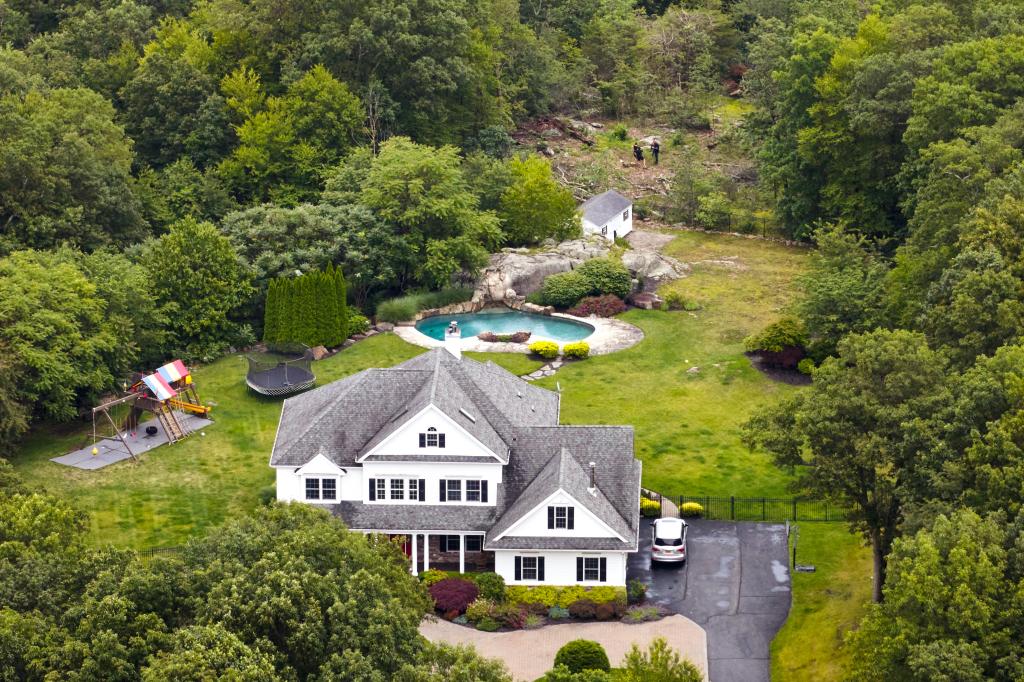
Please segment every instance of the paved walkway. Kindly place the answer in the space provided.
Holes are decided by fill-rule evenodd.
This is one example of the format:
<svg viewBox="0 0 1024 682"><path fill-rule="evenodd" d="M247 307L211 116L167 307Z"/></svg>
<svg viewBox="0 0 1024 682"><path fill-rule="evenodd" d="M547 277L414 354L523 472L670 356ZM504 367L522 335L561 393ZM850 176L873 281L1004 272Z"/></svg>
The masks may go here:
<svg viewBox="0 0 1024 682"><path fill-rule="evenodd" d="M580 638L597 641L604 647L613 666L618 665L634 643L644 649L655 638L664 637L673 648L707 674L707 640L704 630L691 620L678 614L657 621L639 624L625 624L618 622L594 622L551 625L535 630L522 630L500 633L487 633L438 619L426 620L420 625L420 632L430 641L473 645L482 656L503 659L516 681L532 682L551 668L558 649L569 641Z"/></svg>
<svg viewBox="0 0 1024 682"><path fill-rule="evenodd" d="M683 566L652 564L650 560L650 529L641 527L639 552L630 555L628 576L649 583L648 600L691 619L706 630L710 682L769 682L771 641L788 616L791 598L785 527L777 524L688 520L688 560Z"/></svg>

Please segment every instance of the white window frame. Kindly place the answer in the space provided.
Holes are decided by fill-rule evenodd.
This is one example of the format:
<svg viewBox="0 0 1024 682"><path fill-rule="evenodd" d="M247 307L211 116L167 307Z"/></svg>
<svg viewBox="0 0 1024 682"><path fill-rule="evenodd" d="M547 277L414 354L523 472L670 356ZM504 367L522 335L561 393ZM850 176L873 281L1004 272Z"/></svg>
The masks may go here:
<svg viewBox="0 0 1024 682"><path fill-rule="evenodd" d="M406 482L406 501L419 501L419 477L409 477Z"/></svg>
<svg viewBox="0 0 1024 682"><path fill-rule="evenodd" d="M521 570L521 581L539 581L538 577L539 569L539 556L522 555L521 558L520 572ZM532 568L527 566L528 561L533 563ZM532 575L528 575L528 571L532 571Z"/></svg>
<svg viewBox="0 0 1024 682"><path fill-rule="evenodd" d="M388 478L388 501L402 501L406 500L406 479L401 477Z"/></svg>
<svg viewBox="0 0 1024 682"><path fill-rule="evenodd" d="M424 448L436 448L441 449L446 447L442 444L442 440L445 439L445 434L441 432L435 427L429 427L425 432L418 434L422 440L423 444L419 447Z"/></svg>
<svg viewBox="0 0 1024 682"><path fill-rule="evenodd" d="M568 530L568 513L569 505L554 505L554 530Z"/></svg>
<svg viewBox="0 0 1024 682"><path fill-rule="evenodd" d="M629 219L630 215L630 209L627 208L623 213L622 216L623 221L625 221Z"/></svg>
<svg viewBox="0 0 1024 682"><path fill-rule="evenodd" d="M455 478L450 478L446 480L446 493L445 498L447 503L456 502L464 502L463 493L463 479ZM455 487L454 492L458 499L453 499L453 483Z"/></svg>
<svg viewBox="0 0 1024 682"><path fill-rule="evenodd" d="M323 475L311 475L303 477L303 500L309 503L332 504L338 502L339 498L339 482L337 476ZM332 482L334 496L330 498L324 497L324 481ZM316 493L317 497L309 498L309 493L313 490L309 485L316 480Z"/></svg>
<svg viewBox="0 0 1024 682"><path fill-rule="evenodd" d="M464 497L463 501L469 503L482 503L482 479L464 479ZM476 484L476 489L471 491L470 487L471 484ZM471 494L475 495L475 499L470 498Z"/></svg>
<svg viewBox="0 0 1024 682"><path fill-rule="evenodd" d="M600 582L600 557L593 557L583 556L583 582ZM589 567L590 562L593 562L593 568ZM594 577L587 577L592 574Z"/></svg>

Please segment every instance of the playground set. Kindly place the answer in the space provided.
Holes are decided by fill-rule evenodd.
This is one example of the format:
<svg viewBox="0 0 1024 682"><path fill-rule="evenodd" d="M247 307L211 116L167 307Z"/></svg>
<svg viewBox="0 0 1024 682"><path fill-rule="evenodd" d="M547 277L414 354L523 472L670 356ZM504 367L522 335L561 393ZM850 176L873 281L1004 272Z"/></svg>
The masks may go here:
<svg viewBox="0 0 1024 682"><path fill-rule="evenodd" d="M138 455L161 445L176 442L211 423L209 416L211 408L201 403L191 374L182 361L176 360L164 365L151 374L135 374L130 384L126 381L124 395L104 402L92 408L92 443L78 450L53 459L57 463L92 470L130 458L138 461Z"/></svg>

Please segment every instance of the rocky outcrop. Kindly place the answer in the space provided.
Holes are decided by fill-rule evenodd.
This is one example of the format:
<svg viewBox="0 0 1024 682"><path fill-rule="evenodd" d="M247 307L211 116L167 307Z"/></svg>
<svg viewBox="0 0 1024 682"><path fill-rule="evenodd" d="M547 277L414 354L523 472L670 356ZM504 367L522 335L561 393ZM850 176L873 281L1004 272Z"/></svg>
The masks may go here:
<svg viewBox="0 0 1024 682"><path fill-rule="evenodd" d="M690 270L690 266L655 251L632 249L624 253L622 259L624 264L641 284L643 291L652 292L665 283L686 276Z"/></svg>
<svg viewBox="0 0 1024 682"><path fill-rule="evenodd" d="M489 265L481 272L472 301L481 305L489 303L502 303L516 308L523 307L524 296L539 290L545 278L551 275L569 271L588 259L607 255L610 248L606 240L598 238L571 240L555 245L544 251L532 252L526 249L507 249L492 255Z"/></svg>

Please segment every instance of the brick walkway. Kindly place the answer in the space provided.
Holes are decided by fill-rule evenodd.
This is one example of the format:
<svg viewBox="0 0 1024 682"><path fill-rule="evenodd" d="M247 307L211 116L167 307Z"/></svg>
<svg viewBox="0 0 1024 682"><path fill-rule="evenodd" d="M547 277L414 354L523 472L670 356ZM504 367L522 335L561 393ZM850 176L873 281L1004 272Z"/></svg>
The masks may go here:
<svg viewBox="0 0 1024 682"><path fill-rule="evenodd" d="M487 633L438 619L426 620L420 625L420 632L430 641L473 645L482 656L503 660L515 679L522 682L532 682L550 669L558 649L569 641L580 638L598 641L605 649L613 666L617 666L634 643L644 649L654 638L663 637L683 657L688 659L707 675L707 652L706 635L703 629L693 621L680 615L673 615L658 621L639 624L625 624L617 622L594 622L551 625L535 630L523 630L500 633Z"/></svg>

